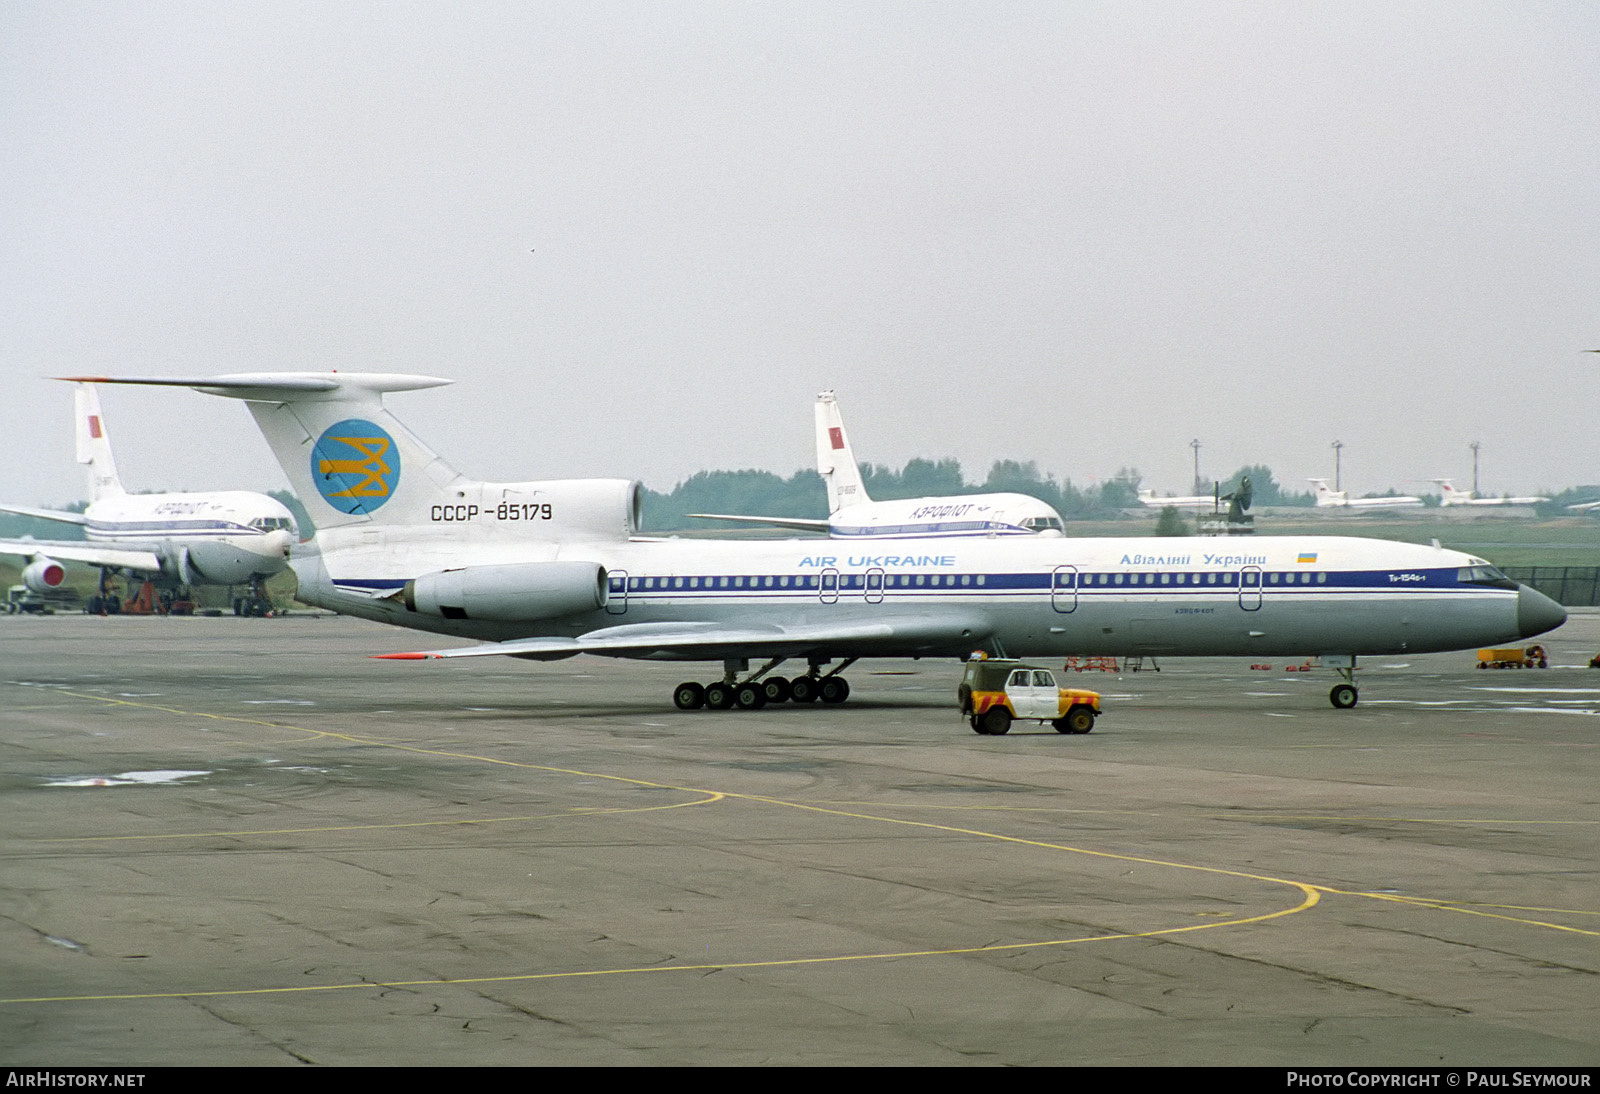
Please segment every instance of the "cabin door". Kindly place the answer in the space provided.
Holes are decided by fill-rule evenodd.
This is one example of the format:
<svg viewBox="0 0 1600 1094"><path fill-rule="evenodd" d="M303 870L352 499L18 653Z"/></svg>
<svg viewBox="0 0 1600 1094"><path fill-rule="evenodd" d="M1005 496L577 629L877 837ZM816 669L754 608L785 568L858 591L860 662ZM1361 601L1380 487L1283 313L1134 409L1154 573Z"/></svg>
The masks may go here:
<svg viewBox="0 0 1600 1094"><path fill-rule="evenodd" d="M1078 572L1074 566L1060 566L1053 571L1051 586L1051 599L1053 609L1059 613L1072 613L1077 605Z"/></svg>
<svg viewBox="0 0 1600 1094"><path fill-rule="evenodd" d="M1239 573L1239 604L1242 609L1248 611L1260 610L1262 602L1262 570L1255 566L1246 566Z"/></svg>

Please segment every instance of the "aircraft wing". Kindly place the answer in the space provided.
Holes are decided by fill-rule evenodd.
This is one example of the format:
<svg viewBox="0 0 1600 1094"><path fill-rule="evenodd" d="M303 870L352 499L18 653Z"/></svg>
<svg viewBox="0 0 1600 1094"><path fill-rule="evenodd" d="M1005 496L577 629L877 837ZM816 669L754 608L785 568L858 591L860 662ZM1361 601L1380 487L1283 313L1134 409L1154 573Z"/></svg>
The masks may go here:
<svg viewBox="0 0 1600 1094"><path fill-rule="evenodd" d="M93 566L157 573L161 571L161 562L154 552L106 547L80 541L74 542L44 541L29 539L0 539L0 555L31 557L41 555L63 562L78 562Z"/></svg>
<svg viewBox="0 0 1600 1094"><path fill-rule="evenodd" d="M900 615L836 622L786 625L701 622L635 624L600 629L577 637L534 637L453 649L375 655L378 659L409 660L507 655L535 659L556 659L581 653L667 660L715 660L738 657L795 657L808 655L849 656L941 654L963 655L992 635L993 626L980 614L963 612L946 615Z"/></svg>
<svg viewBox="0 0 1600 1094"><path fill-rule="evenodd" d="M87 523L87 519L84 514L75 512L19 506L10 504L0 503L0 512L5 512L33 518L83 525Z"/></svg>
<svg viewBox="0 0 1600 1094"><path fill-rule="evenodd" d="M687 515L693 518L765 525L804 531L827 533L832 529L829 520L779 517L692 513Z"/></svg>

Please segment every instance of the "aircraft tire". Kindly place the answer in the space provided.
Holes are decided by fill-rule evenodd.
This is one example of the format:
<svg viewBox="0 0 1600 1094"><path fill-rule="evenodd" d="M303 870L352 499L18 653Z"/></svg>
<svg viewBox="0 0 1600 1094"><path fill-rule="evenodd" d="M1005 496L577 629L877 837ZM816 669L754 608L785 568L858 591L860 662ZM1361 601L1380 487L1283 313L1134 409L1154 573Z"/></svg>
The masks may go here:
<svg viewBox="0 0 1600 1094"><path fill-rule="evenodd" d="M777 703L788 702L792 696L792 687L790 681L781 677L766 677L759 686L764 689L768 703Z"/></svg>
<svg viewBox="0 0 1600 1094"><path fill-rule="evenodd" d="M819 684L819 696L824 703L837 705L845 702L848 697L850 690L848 682L841 677L825 677Z"/></svg>
<svg viewBox="0 0 1600 1094"><path fill-rule="evenodd" d="M1069 708L1067 714L1051 723L1058 733L1068 734L1086 734L1092 730L1095 722L1095 714L1093 708L1087 705L1079 704Z"/></svg>
<svg viewBox="0 0 1600 1094"><path fill-rule="evenodd" d="M767 698L765 690L759 683L748 683L737 686L734 690L735 704L742 709L751 710L759 710L767 704Z"/></svg>
<svg viewBox="0 0 1600 1094"><path fill-rule="evenodd" d="M691 681L678 685L673 694L674 704L678 709L688 711L702 708L706 702L706 689L698 683Z"/></svg>
<svg viewBox="0 0 1600 1094"><path fill-rule="evenodd" d="M1335 685L1330 691L1329 696L1331 704L1337 709L1349 709L1356 706L1358 699L1358 691L1354 686L1344 683Z"/></svg>
<svg viewBox="0 0 1600 1094"><path fill-rule="evenodd" d="M705 691L705 704L708 709L717 710L728 710L734 705L735 699L733 687L719 682L706 686Z"/></svg>
<svg viewBox="0 0 1600 1094"><path fill-rule="evenodd" d="M982 715L980 720L982 731L990 735L1005 735L1011 727L1012 717L1009 710L1002 706L996 706L991 708Z"/></svg>
<svg viewBox="0 0 1600 1094"><path fill-rule="evenodd" d="M790 686L791 693L790 698L794 703L807 704L817 701L818 696L818 682L815 677L803 676L793 679Z"/></svg>

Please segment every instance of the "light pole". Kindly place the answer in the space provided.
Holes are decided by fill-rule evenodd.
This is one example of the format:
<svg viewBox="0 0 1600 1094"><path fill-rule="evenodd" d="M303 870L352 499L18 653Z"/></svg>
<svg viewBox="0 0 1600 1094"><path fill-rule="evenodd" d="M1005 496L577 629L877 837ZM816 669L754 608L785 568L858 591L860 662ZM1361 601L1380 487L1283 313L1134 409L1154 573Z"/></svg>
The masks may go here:
<svg viewBox="0 0 1600 1094"><path fill-rule="evenodd" d="M1335 440L1332 444L1336 459L1335 488L1336 493L1342 491L1341 474L1341 459L1343 444L1341 441Z"/></svg>
<svg viewBox="0 0 1600 1094"><path fill-rule="evenodd" d="M1201 443L1197 438L1191 441L1190 446L1194 452L1194 489L1197 493L1202 487L1199 471L1199 455L1201 447Z"/></svg>
<svg viewBox="0 0 1600 1094"><path fill-rule="evenodd" d="M1473 496L1477 498L1479 491L1479 458L1480 442L1475 441L1468 444L1473 453Z"/></svg>

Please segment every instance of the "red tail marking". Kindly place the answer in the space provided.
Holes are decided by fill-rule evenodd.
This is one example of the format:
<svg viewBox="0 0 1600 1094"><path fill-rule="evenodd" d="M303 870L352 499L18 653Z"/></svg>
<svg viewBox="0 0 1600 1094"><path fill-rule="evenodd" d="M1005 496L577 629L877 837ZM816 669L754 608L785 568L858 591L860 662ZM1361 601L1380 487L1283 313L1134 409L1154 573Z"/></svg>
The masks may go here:
<svg viewBox="0 0 1600 1094"><path fill-rule="evenodd" d="M102 431L99 415L90 415L88 419L89 428L91 437L95 439L102 439Z"/></svg>
<svg viewBox="0 0 1600 1094"><path fill-rule="evenodd" d="M844 448L845 444L841 427L829 427L829 433L832 449L839 450Z"/></svg>

